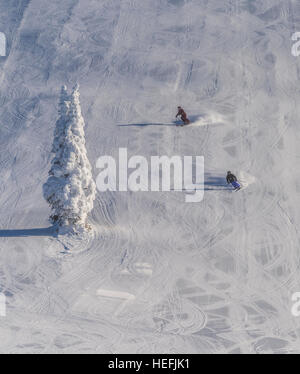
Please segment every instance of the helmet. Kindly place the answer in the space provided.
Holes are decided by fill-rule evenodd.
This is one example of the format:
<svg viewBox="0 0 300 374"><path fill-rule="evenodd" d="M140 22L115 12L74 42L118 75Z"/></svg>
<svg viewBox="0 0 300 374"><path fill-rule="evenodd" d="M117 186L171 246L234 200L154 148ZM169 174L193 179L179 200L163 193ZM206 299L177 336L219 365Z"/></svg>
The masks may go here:
<svg viewBox="0 0 300 374"><path fill-rule="evenodd" d="M231 171L227 171L227 174L231 174Z"/></svg>
<svg viewBox="0 0 300 374"><path fill-rule="evenodd" d="M177 107L178 109L182 107L180 106Z"/></svg>

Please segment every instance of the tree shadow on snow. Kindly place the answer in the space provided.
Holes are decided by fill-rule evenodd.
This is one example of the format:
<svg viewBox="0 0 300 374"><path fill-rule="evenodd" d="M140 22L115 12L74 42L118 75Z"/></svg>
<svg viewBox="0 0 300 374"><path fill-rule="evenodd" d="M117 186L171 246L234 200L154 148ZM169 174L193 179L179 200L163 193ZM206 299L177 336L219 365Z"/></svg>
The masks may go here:
<svg viewBox="0 0 300 374"><path fill-rule="evenodd" d="M0 230L0 238L3 237L30 237L34 236L39 237L46 236L50 236L54 237L56 234L55 228L53 226L46 228L26 229L16 229Z"/></svg>

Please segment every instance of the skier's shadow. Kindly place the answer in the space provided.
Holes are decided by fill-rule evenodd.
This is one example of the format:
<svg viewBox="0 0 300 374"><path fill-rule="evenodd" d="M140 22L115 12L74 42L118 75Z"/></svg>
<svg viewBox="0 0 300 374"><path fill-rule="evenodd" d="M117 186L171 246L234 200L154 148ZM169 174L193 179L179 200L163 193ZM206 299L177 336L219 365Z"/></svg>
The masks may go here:
<svg viewBox="0 0 300 374"><path fill-rule="evenodd" d="M173 124L169 123L140 123L124 124L120 124L117 126L122 127L139 127L156 126L174 126L176 125L175 121Z"/></svg>
<svg viewBox="0 0 300 374"><path fill-rule="evenodd" d="M132 127L130 126L137 127L157 126L169 126L173 127L175 126L182 125L183 123L181 119L178 118L176 119L170 123L151 123L153 122L145 123L133 123L123 124L119 124L116 126L123 127ZM197 115L192 115L188 116L189 119L191 123L195 122L201 119L205 119L205 114L199 114Z"/></svg>
<svg viewBox="0 0 300 374"><path fill-rule="evenodd" d="M230 189L227 184L226 181L225 177L208 175L206 173L204 180L204 191L219 190L230 190Z"/></svg>
<svg viewBox="0 0 300 374"><path fill-rule="evenodd" d="M225 177L208 175L206 174L204 178L204 183L202 184L195 184L195 190L206 191L217 191L228 190L232 190L232 188L231 188L227 185ZM178 191L180 190L171 189L174 191Z"/></svg>
<svg viewBox="0 0 300 374"><path fill-rule="evenodd" d="M54 237L56 234L55 228L52 226L50 227L45 228L27 229L16 229L0 230L0 238L3 237L50 237Z"/></svg>

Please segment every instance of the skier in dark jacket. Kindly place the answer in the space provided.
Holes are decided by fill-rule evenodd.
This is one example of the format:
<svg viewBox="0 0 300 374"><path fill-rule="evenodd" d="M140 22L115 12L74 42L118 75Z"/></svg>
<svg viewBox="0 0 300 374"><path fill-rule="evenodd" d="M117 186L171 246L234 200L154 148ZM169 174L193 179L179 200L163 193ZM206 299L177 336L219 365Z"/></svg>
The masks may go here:
<svg viewBox="0 0 300 374"><path fill-rule="evenodd" d="M240 189L241 187L241 185L239 184L235 175L230 172L232 171L228 171L227 174L226 179L228 184L231 183L235 190Z"/></svg>
<svg viewBox="0 0 300 374"><path fill-rule="evenodd" d="M179 115L181 116L181 120L182 120L184 124L189 124L190 122L188 118L187 117L186 113L181 106L178 106L178 112L176 116L176 119Z"/></svg>

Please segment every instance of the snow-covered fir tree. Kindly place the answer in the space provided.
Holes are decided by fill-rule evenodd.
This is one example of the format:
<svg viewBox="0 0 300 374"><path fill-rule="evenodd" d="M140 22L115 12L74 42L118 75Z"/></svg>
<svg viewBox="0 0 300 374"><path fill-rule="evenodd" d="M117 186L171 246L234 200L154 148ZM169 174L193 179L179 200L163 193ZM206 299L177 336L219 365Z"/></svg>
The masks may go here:
<svg viewBox="0 0 300 374"><path fill-rule="evenodd" d="M84 120L81 111L80 102L79 85L76 85L69 96L66 87L62 87L60 96L59 107L59 117L56 123L52 151L54 155L49 173L49 177L47 181L44 185L44 196L51 206L52 214L50 218L53 224L58 225L61 231L65 231L72 230L76 232L82 232L89 228L87 224L87 215L92 210L96 192L96 186L92 176L91 166L88 159L85 145Z"/></svg>

